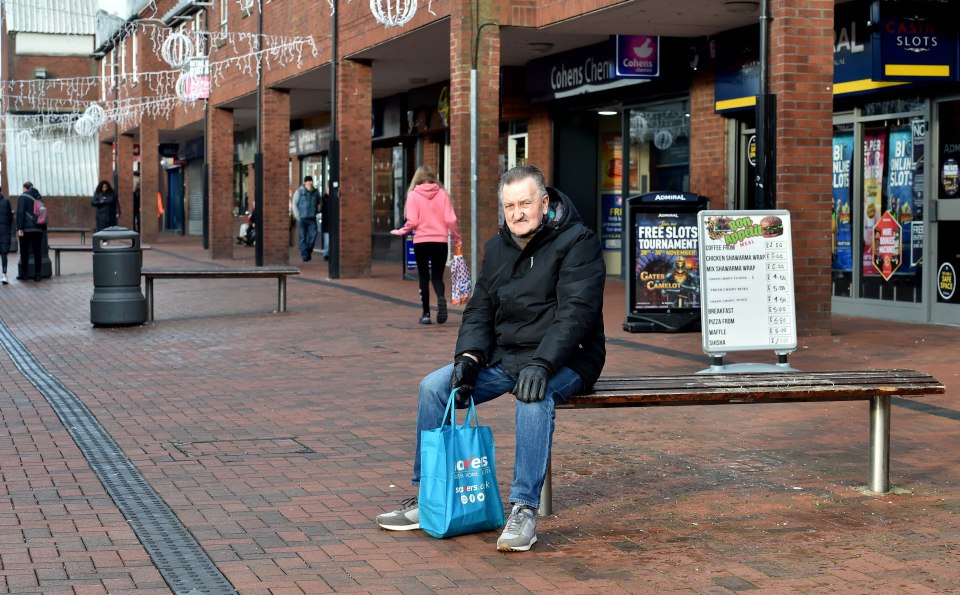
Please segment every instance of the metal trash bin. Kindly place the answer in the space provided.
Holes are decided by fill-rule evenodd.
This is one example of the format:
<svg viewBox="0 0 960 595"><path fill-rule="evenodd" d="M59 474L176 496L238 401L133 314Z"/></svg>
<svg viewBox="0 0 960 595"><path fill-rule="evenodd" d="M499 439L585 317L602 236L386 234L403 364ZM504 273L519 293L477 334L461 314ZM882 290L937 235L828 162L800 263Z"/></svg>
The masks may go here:
<svg viewBox="0 0 960 595"><path fill-rule="evenodd" d="M91 323L95 326L118 326L143 324L147 319L147 308L146 299L141 290L142 253L139 234L124 227L110 227L94 234L92 239L94 292L90 301L91 313Z"/></svg>

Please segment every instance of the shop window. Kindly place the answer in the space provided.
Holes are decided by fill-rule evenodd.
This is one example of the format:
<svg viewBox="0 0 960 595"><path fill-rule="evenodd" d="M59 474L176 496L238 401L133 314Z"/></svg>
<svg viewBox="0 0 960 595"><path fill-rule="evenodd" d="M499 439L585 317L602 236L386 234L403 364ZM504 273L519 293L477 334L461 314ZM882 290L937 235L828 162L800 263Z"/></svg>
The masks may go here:
<svg viewBox="0 0 960 595"><path fill-rule="evenodd" d="M918 303L922 300L923 204L924 155L926 135L926 122L918 117L866 123L863 128L859 212L860 223L857 227L857 245L861 253L859 297L889 301ZM842 135L834 134L834 154L845 141ZM838 217L837 248L840 249L840 222L843 215L842 201Z"/></svg>

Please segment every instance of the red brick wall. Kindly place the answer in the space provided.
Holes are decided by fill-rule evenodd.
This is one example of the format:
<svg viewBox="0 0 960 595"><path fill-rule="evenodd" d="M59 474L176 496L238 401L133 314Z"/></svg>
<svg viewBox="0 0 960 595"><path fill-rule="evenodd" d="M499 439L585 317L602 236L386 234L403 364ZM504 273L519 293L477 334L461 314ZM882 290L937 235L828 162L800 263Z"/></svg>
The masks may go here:
<svg viewBox="0 0 960 595"><path fill-rule="evenodd" d="M207 141L206 150L208 166L209 204L209 244L211 257L215 259L229 259L233 257L234 236L232 210L234 205L233 196L233 158L234 148L233 125L233 111L210 108L207 124Z"/></svg>
<svg viewBox="0 0 960 595"><path fill-rule="evenodd" d="M158 219L157 196L161 189L160 185L159 158L158 148L159 138L158 127L154 121L148 120L141 124L140 133L141 157L141 243L151 243L156 241L158 236Z"/></svg>
<svg viewBox="0 0 960 595"><path fill-rule="evenodd" d="M340 272L342 278L358 278L369 277L372 257L371 235L372 231L371 176L371 137L372 67L368 64L343 59L338 67L338 137L340 141L340 228L339 238Z"/></svg>
<svg viewBox="0 0 960 595"><path fill-rule="evenodd" d="M528 163L539 167L543 172L548 183L552 183L552 120L546 108L538 107L532 109L531 117L528 121L528 145L527 149Z"/></svg>
<svg viewBox="0 0 960 595"><path fill-rule="evenodd" d="M118 135L118 181L117 194L120 206L120 217L119 225L133 229L133 164L133 138L127 135Z"/></svg>
<svg viewBox="0 0 960 595"><path fill-rule="evenodd" d="M775 0L772 5L770 92L777 95L777 166L776 171L777 207L790 210L793 228L794 271L798 332L804 335L830 334L831 284L830 216L831 210L831 166L833 54L833 0Z"/></svg>
<svg viewBox="0 0 960 595"><path fill-rule="evenodd" d="M266 88L262 95L262 113L261 150L263 154L263 232L259 236L263 242L263 259L265 265L285 265L289 263L290 218L289 205L289 135L290 101L289 93Z"/></svg>
<svg viewBox="0 0 960 595"><path fill-rule="evenodd" d="M699 71L693 77L690 93L690 136L692 143L690 154L690 191L707 196L711 199L710 207L717 209L726 208L725 200L728 182L726 178L727 167L725 118L715 113L714 102L714 73Z"/></svg>

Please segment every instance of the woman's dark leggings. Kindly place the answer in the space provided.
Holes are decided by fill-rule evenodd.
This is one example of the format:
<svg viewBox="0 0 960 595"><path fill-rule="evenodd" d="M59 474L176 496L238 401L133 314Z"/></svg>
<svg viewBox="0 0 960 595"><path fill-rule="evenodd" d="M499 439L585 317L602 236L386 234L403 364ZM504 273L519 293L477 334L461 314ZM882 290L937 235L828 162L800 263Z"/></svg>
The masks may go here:
<svg viewBox="0 0 960 595"><path fill-rule="evenodd" d="M443 242L422 242L414 244L414 251L418 272L420 296L424 315L430 313L430 298L429 285L432 283L435 292L439 298L443 298L445 290L443 279L448 250L447 243Z"/></svg>
<svg viewBox="0 0 960 595"><path fill-rule="evenodd" d="M2 273L6 275L8 263L8 253L3 251L0 255L0 264L2 264Z"/></svg>

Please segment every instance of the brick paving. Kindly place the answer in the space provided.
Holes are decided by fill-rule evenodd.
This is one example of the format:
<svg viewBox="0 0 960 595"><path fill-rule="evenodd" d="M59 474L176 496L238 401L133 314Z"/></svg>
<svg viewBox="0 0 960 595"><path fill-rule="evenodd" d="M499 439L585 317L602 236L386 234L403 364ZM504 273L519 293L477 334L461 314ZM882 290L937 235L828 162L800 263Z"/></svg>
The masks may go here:
<svg viewBox="0 0 960 595"><path fill-rule="evenodd" d="M960 591L960 405L960 329L835 316L832 336L803 339L791 363L802 370L908 367L930 372L948 386L948 394L911 401L893 399L890 494L873 496L862 491L868 472L868 414L865 402L560 411L555 439L554 480L555 515L538 522L540 541L528 554L496 553L496 532L437 541L420 532L394 533L378 530L373 517L408 496L417 382L451 357L460 311L455 308L447 325L420 326L416 282L401 280L400 264L377 264L371 279L330 281L322 259L302 264L303 276L288 281L288 313L276 315L276 286L273 280L162 280L156 282L156 322L130 328L94 328L89 324L90 254L63 254L63 276L39 284L15 282L0 289L0 317L43 366L81 399L240 593L537 592L592 593L919 593ZM169 593L169 588L46 400L3 354L0 377L0 593ZM697 334L628 334L619 328L625 312L623 283L609 281L605 305L609 355L605 373L692 373L708 366ZM512 405L507 397L480 408L481 422L493 426L498 445L501 491L507 494L514 448ZM145 264L180 266L208 260L197 239L163 236L144 257ZM253 249L243 249L235 265L252 265ZM748 354L732 361L763 361L767 354Z"/></svg>

